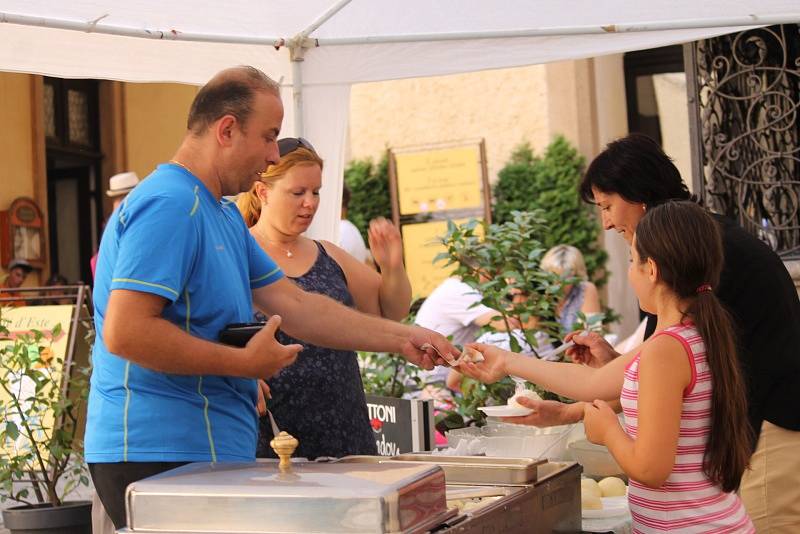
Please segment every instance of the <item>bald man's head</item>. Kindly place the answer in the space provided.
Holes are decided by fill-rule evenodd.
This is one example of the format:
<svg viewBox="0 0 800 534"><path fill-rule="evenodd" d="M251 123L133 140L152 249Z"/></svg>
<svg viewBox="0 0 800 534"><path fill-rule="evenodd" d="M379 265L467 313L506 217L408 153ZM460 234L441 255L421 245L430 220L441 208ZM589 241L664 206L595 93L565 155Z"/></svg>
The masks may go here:
<svg viewBox="0 0 800 534"><path fill-rule="evenodd" d="M240 66L223 70L218 73L202 87L195 97L190 109L187 124L188 129L195 135L201 134L212 124L219 119L227 115L233 115L241 125L245 125L251 112L255 94L259 92L267 92L280 98L280 92L279 85L260 70L250 66Z"/></svg>

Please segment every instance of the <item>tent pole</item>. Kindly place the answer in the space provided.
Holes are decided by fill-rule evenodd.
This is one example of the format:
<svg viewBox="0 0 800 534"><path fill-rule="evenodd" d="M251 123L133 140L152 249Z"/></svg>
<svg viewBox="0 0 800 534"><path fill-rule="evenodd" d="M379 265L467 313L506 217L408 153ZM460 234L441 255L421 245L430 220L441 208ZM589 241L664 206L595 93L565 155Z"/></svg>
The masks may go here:
<svg viewBox="0 0 800 534"><path fill-rule="evenodd" d="M314 46L327 45L344 45L382 43L401 43L408 42L514 38L545 36L580 35L710 28L728 28L732 31L778 24L797 23L800 19L800 12L762 16L754 15L713 19L688 19L656 22L630 23L584 26L532 28L520 30L473 32L463 32L396 35L314 39ZM263 37L183 32L177 29L140 29L101 24L104 16L92 21L72 21L0 12L0 23L6 23L49 28L162 40L267 45L278 48L287 44L284 38L267 36ZM341 0L298 36L304 41L308 35L351 1Z"/></svg>
<svg viewBox="0 0 800 534"><path fill-rule="evenodd" d="M292 77L293 81L292 88L293 101L294 137L302 137L304 133L303 99L302 76L302 56L298 59L294 57L294 49L290 48L292 57Z"/></svg>
<svg viewBox="0 0 800 534"><path fill-rule="evenodd" d="M292 63L292 91L293 99L294 137L300 137L304 136L303 86L302 64L306 49L318 46L315 40L309 39L308 35L317 29L353 0L339 0L305 29L289 40L286 44L290 51L290 59Z"/></svg>
<svg viewBox="0 0 800 534"><path fill-rule="evenodd" d="M343 8L353 0L340 0L330 8L305 29L298 34L298 37L305 38L335 15Z"/></svg>
<svg viewBox="0 0 800 534"><path fill-rule="evenodd" d="M0 23L5 23L84 32L162 40L200 42L259 45L266 45L278 48L285 45L285 39L280 37L260 36L247 36L183 32L176 29L162 30L130 28L103 24L99 21L106 17L101 17L93 21L72 21L0 12Z"/></svg>
<svg viewBox="0 0 800 534"><path fill-rule="evenodd" d="M315 38L318 46L394 43L430 42L462 40L522 38L528 37L628 33L710 28L730 28L730 32L778 24L797 23L800 19L800 12L766 16L753 15L720 19L691 19L630 24L616 24L585 26L532 28L520 30L437 33L333 38Z"/></svg>

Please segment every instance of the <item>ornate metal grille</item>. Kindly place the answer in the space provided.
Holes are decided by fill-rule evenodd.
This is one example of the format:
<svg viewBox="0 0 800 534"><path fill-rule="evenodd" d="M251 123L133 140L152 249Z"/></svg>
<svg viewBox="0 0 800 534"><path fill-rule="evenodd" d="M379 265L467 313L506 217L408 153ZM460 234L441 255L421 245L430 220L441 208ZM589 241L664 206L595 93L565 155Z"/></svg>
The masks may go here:
<svg viewBox="0 0 800 534"><path fill-rule="evenodd" d="M800 257L800 126L798 122L800 107L800 28L795 24L751 30L692 43L686 47L687 83L695 113L692 135L695 188L710 209L736 218L743 227L766 242L784 257Z"/></svg>

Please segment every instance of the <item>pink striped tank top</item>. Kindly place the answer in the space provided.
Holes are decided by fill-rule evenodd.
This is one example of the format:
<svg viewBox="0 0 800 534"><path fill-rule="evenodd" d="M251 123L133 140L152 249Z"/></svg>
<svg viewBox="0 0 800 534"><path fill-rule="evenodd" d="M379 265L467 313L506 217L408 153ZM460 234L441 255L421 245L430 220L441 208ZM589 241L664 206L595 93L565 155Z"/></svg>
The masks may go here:
<svg viewBox="0 0 800 534"><path fill-rule="evenodd" d="M652 489L631 479L629 486L629 503L634 524L634 532L641 533L675 532L688 533L748 533L756 532L737 494L723 492L719 486L713 484L703 472L702 465L710 428L712 380L707 362L704 342L693 325L676 325L655 335L669 335L682 343L688 355L692 371L692 380L684 391L679 436L675 461L672 471L664 484L659 489ZM635 439L637 434L638 412L637 405L640 355L637 355L626 368L621 400L627 434Z"/></svg>

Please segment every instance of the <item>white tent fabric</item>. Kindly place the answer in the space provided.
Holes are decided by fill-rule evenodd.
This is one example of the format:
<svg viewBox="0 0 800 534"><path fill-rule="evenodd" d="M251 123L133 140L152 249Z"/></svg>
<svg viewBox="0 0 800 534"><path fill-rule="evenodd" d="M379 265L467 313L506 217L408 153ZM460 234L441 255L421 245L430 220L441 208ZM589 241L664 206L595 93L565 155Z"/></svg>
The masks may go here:
<svg viewBox="0 0 800 534"><path fill-rule="evenodd" d="M800 21L800 6L796 0L654 0L636 3L625 0L507 0L499 3L482 0L268 0L227 0L219 3L206 0L71 0L1 0L0 5L0 70L43 74L69 78L96 78L140 82L177 82L201 85L220 68L240 64L255 65L283 83L287 118L283 132L301 132L312 141L326 161L322 202L310 234L332 240L337 230L350 86L362 82L447 74L579 58L680 43L762 25ZM304 61L292 62L288 50L305 47ZM291 93L302 91L302 107L296 107Z"/></svg>

